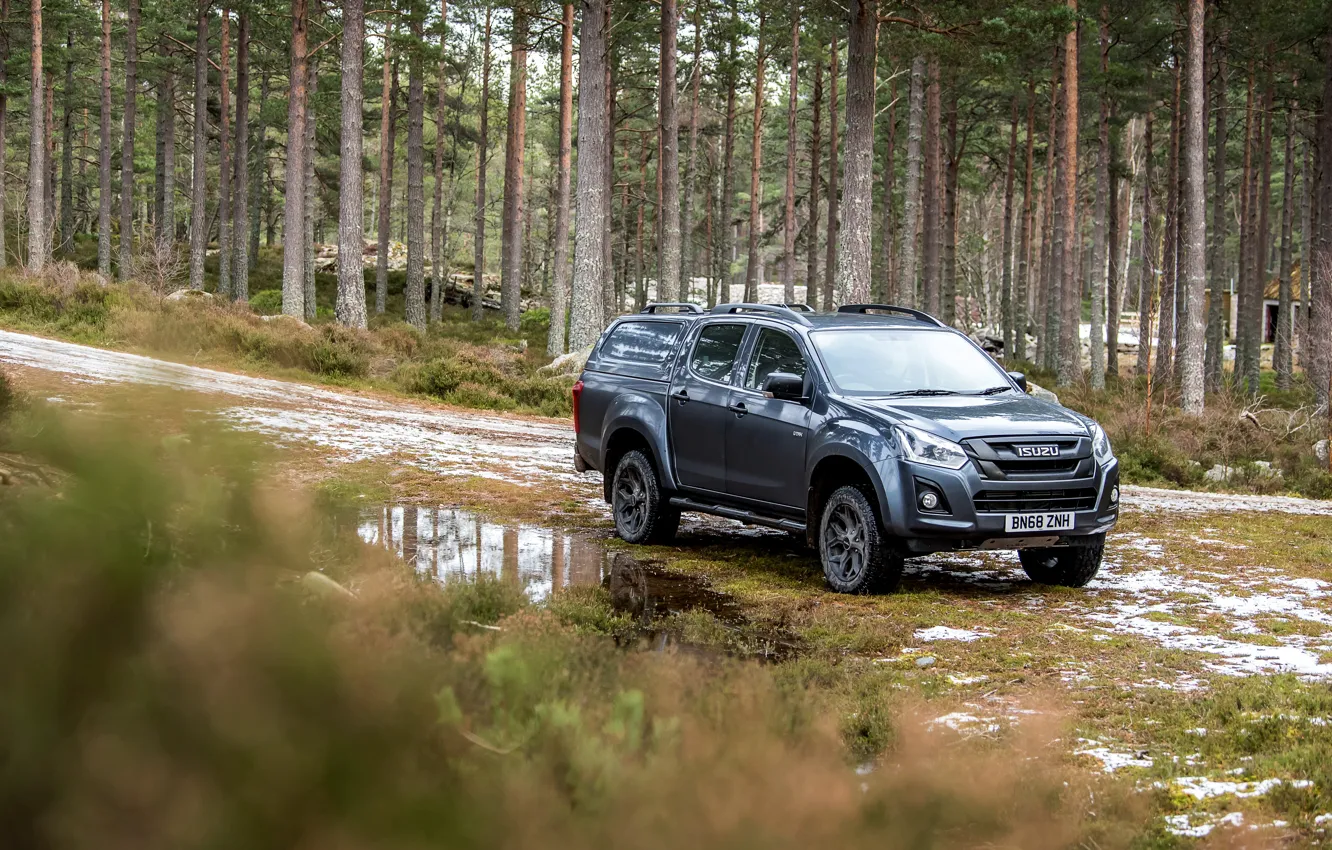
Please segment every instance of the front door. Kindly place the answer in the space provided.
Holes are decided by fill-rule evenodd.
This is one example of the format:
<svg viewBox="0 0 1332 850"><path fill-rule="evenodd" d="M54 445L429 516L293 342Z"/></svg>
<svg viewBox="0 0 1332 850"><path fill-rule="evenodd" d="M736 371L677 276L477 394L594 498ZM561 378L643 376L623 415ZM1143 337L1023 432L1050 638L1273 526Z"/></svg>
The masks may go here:
<svg viewBox="0 0 1332 850"><path fill-rule="evenodd" d="M805 504L806 447L810 408L802 402L765 397L762 391L764 380L775 371L807 377L807 362L796 340L783 330L760 326L740 386L732 393L726 433L726 456L728 467L727 492L731 495L788 507L802 508Z"/></svg>
<svg viewBox="0 0 1332 850"><path fill-rule="evenodd" d="M687 363L677 370L667 398L670 434L675 469L681 486L725 493L726 469L726 432L733 375L747 326L741 323L710 323L702 328L694 342Z"/></svg>

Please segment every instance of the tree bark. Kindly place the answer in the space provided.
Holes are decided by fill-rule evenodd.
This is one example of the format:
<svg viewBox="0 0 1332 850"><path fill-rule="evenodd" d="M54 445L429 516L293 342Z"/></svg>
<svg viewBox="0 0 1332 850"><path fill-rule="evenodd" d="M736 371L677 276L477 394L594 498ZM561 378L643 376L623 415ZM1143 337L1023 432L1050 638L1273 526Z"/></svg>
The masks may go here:
<svg viewBox="0 0 1332 850"><path fill-rule="evenodd" d="M1151 317L1156 295L1158 273L1156 247L1159 236L1156 232L1153 205L1153 143L1154 105L1148 108L1145 117L1144 144L1144 169L1140 209L1142 235L1138 308L1139 318L1139 344L1134 373L1140 377L1149 374L1151 346Z"/></svg>
<svg viewBox="0 0 1332 850"><path fill-rule="evenodd" d="M1017 151L1017 134L1019 110L1016 95L1011 106L1009 145L1005 171L1001 245L1001 324L1005 356L1012 356L1015 336L1015 316L1013 286L1013 209L1015 190L1015 175Z"/></svg>
<svg viewBox="0 0 1332 850"><path fill-rule="evenodd" d="M307 155L304 132L307 108L308 65L307 46L308 22L308 0L292 0L292 32L290 46L291 58L289 78L288 136L284 194L283 243L283 314L300 319L305 316L305 252L301 243L304 231L306 196L305 161Z"/></svg>
<svg viewBox="0 0 1332 850"><path fill-rule="evenodd" d="M128 279L132 263L134 189L134 152L137 85L137 35L140 19L140 9L138 0L129 0L125 49L125 95L121 165L120 232L118 274L121 280ZM69 238L72 234L62 232L62 238Z"/></svg>
<svg viewBox="0 0 1332 850"><path fill-rule="evenodd" d="M840 72L839 63L838 40L834 37L830 51L830 66L829 139L827 240L822 298L824 309L830 311L835 309L835 288L836 261L840 231L838 172L840 115L838 105L838 95Z"/></svg>
<svg viewBox="0 0 1332 850"><path fill-rule="evenodd" d="M866 303L870 301L872 282L872 218L874 122L876 107L876 78L878 29L878 0L852 0L847 69L847 127L843 185L844 227L840 230L837 260L838 294L840 303Z"/></svg>
<svg viewBox="0 0 1332 850"><path fill-rule="evenodd" d="M6 137L8 105L7 90L7 64L10 57L9 28L7 24L0 33L0 151L6 151ZM0 269L8 266L6 237L4 224L7 218L7 181L4 167L0 167ZM9 22L9 0L0 0L0 20ZM33 10L40 17L40 8ZM31 2L32 6L40 6L38 2Z"/></svg>
<svg viewBox="0 0 1332 850"><path fill-rule="evenodd" d="M1297 364L1307 371L1310 367L1312 353L1309 343L1309 309L1311 302L1311 284L1313 273L1313 259L1316 234L1312 226L1314 147L1309 137L1313 133L1307 133L1304 138L1300 184L1300 248L1301 284L1299 290L1299 308L1295 317L1296 331L1295 350Z"/></svg>
<svg viewBox="0 0 1332 850"><path fill-rule="evenodd" d="M1154 383L1163 384L1171 380L1174 371L1175 315L1179 244L1180 178L1180 156L1182 129L1182 106L1181 89L1182 77L1177 66L1174 75L1174 90L1169 144L1163 257L1162 258L1163 271L1160 293L1157 347L1157 357L1153 369Z"/></svg>
<svg viewBox="0 0 1332 850"><path fill-rule="evenodd" d="M906 170L904 181L900 266L897 272L897 304L909 307L917 307L917 232L920 226L921 200L922 134L926 63L923 56L917 54L911 63L907 135Z"/></svg>
<svg viewBox="0 0 1332 850"><path fill-rule="evenodd" d="M1261 164L1259 181L1257 238L1252 247L1254 258L1250 294L1243 320L1247 328L1248 354L1240 381L1250 395L1260 393L1261 347L1264 341L1265 311L1264 303L1266 287L1270 277L1268 248L1271 244L1271 174L1274 88L1270 73L1262 104L1262 121Z"/></svg>
<svg viewBox="0 0 1332 850"><path fill-rule="evenodd" d="M1044 318L1038 324L1036 360L1048 371L1055 371L1057 358L1057 340L1059 321L1058 305L1059 301L1058 270L1062 261L1062 251L1056 251L1057 237L1056 218L1063 213L1059 200L1055 169L1055 158L1060 132L1059 119L1062 43L1056 49L1051 73L1047 130L1048 139L1043 190L1044 206L1041 253L1040 289L1038 300L1038 314Z"/></svg>
<svg viewBox="0 0 1332 850"><path fill-rule="evenodd" d="M44 89L42 55L42 0L30 0L30 13L32 46L30 52L31 81L28 198L28 271L35 273L41 272L50 260L50 245L45 205L46 181L44 110Z"/></svg>
<svg viewBox="0 0 1332 850"><path fill-rule="evenodd" d="M610 220L607 194L610 190L610 158L612 146L607 79L611 0L580 0L582 7L580 38L579 79L580 105L578 115L579 161L576 188L578 226L576 231L569 339L570 351L582 350L595 342L604 326L604 294L607 271L606 256L609 240Z"/></svg>
<svg viewBox="0 0 1332 850"><path fill-rule="evenodd" d="M661 203L658 209L660 239L657 277L658 300L685 300L686 289L681 280L681 241L679 169L679 130L677 84L677 56L678 0L661 0L661 37L659 87L659 116L660 158L658 171L661 184Z"/></svg>
<svg viewBox="0 0 1332 850"><path fill-rule="evenodd" d="M812 123L809 171L810 177L809 200L809 213L806 235L807 264L806 277L806 301L815 310L819 310L819 238L820 201L819 196L822 150L821 126L823 91L823 62L817 55L814 62L815 72L811 105L811 119Z"/></svg>
<svg viewBox="0 0 1332 850"><path fill-rule="evenodd" d="M1210 287L1204 368L1206 390L1216 392L1222 385L1227 318L1224 311L1224 294L1227 289L1228 271L1225 248L1228 219L1226 213L1226 179L1227 173L1226 148L1228 128L1226 101L1227 96L1225 42L1219 39L1214 46L1215 81L1211 87L1215 97L1214 105L1215 121L1213 160L1213 209L1210 239Z"/></svg>
<svg viewBox="0 0 1332 850"><path fill-rule="evenodd" d="M1293 335L1292 256L1294 198L1295 114L1298 109L1298 103L1294 103L1286 110L1286 143L1285 147L1279 278L1279 302L1276 326L1273 361L1278 388L1289 389L1293 373L1292 342Z"/></svg>
<svg viewBox="0 0 1332 850"><path fill-rule="evenodd" d="M208 232L206 210L206 170L207 142L206 129L208 62L208 16L211 0L198 0L196 24L192 161L189 274L191 289L202 290L204 285L204 266ZM303 22L299 25L303 50L305 31ZM292 0L303 8L306 0ZM293 22L293 39L298 25ZM299 85L304 86L303 74ZM293 200L288 196L287 204ZM291 49L296 50L294 42Z"/></svg>
<svg viewBox="0 0 1332 850"><path fill-rule="evenodd" d="M230 56L230 10L224 3L220 18L219 91L220 114L218 134L220 143L218 220L219 224L219 265L217 293L220 297L231 299L231 261L232 239L231 196L232 161L229 114L230 110L229 66Z"/></svg>
<svg viewBox="0 0 1332 850"><path fill-rule="evenodd" d="M1318 404L1325 407L1332 417L1332 408L1329 404L1329 379L1332 375L1332 331L1332 109L1323 108L1319 114L1317 127L1318 185L1317 237L1311 279L1310 309L1307 351L1312 354L1309 375ZM1332 36L1329 36L1322 104L1332 104Z"/></svg>
<svg viewBox="0 0 1332 850"><path fill-rule="evenodd" d="M885 151L883 199L881 215L881 254L882 276L874 299L880 303L891 303L896 294L896 269L897 251L896 244L897 228L895 194L897 133L896 108L898 88L895 72L891 83L886 122L887 127Z"/></svg>
<svg viewBox="0 0 1332 850"><path fill-rule="evenodd" d="M922 291L925 312L938 316L940 308L940 254L942 187L940 171L940 147L941 107L938 58L931 55L928 65L928 81L925 92L924 156L923 173L922 266Z"/></svg>
<svg viewBox="0 0 1332 850"><path fill-rule="evenodd" d="M760 9L756 61L750 171L750 208L748 238L748 256L744 299L748 302L758 301L758 287L761 282L759 239L761 230L760 211L762 196L761 170L762 166L762 126L763 120L765 69L766 60L765 49L764 13Z"/></svg>
<svg viewBox="0 0 1332 850"><path fill-rule="evenodd" d="M405 292L405 320L420 331L425 331L428 323L425 301L424 282L425 243L424 230L424 99L423 19L425 12L419 3L413 3L409 12L409 24L412 40L408 61L407 220L407 262ZM515 45L515 53L520 49Z"/></svg>
<svg viewBox="0 0 1332 850"><path fill-rule="evenodd" d="M1078 35L1076 26L1065 36L1062 90L1064 101L1059 156L1059 178L1062 184L1063 217L1063 250L1058 362L1057 385L1068 386L1081 374L1080 349L1078 328L1080 316L1081 290L1075 256L1077 222L1078 85ZM1076 14L1078 0L1068 0L1068 8Z"/></svg>
<svg viewBox="0 0 1332 850"><path fill-rule="evenodd" d="M683 207L681 219L681 270L680 301L693 302L693 281L696 265L693 245L694 225L694 205L696 189L699 136L699 111L702 74L702 24L700 12L703 0L694 0L693 15L694 38L689 129L689 149L687 158Z"/></svg>
<svg viewBox="0 0 1332 850"><path fill-rule="evenodd" d="M943 180L943 194L940 301L939 318L946 324L952 326L956 324L957 279L956 272L956 258L958 221L957 200L962 148L958 137L957 92L955 84L950 87L947 109L946 142L946 158Z"/></svg>
<svg viewBox="0 0 1332 850"><path fill-rule="evenodd" d="M1205 346L1204 297L1206 281L1206 172L1205 165L1206 143L1204 75L1204 0L1188 0L1188 28L1185 68L1185 94L1187 109L1184 119L1183 204L1181 211L1179 285L1183 287L1184 308L1179 317L1179 370L1182 407L1186 413L1200 414L1204 406L1204 366Z"/></svg>
<svg viewBox="0 0 1332 850"><path fill-rule="evenodd" d="M1026 359L1026 335L1028 311L1029 284L1032 261L1034 207L1033 186L1035 123L1035 82L1033 78L1028 82L1026 128L1023 203L1014 317L1014 341L1011 357L1020 362Z"/></svg>
<svg viewBox="0 0 1332 850"><path fill-rule="evenodd" d="M235 301L247 302L249 298L249 264L250 260L248 238L250 224L249 165L249 97L250 75L249 65L250 25L249 11L243 5L238 14L235 142L233 164L233 225L232 229L233 251L232 274L233 278L232 295ZM360 160L358 147L356 161L359 165Z"/></svg>
<svg viewBox="0 0 1332 850"><path fill-rule="evenodd" d="M1119 318L1122 298L1121 275L1123 267L1123 243L1124 223L1120 192L1121 186L1120 170L1122 159L1121 146L1123 133L1131 132L1128 127L1122 128L1117 132L1113 129L1118 123L1116 106L1112 104L1109 117L1111 128L1109 139L1109 180L1107 206L1107 229L1106 320L1104 338L1106 357L1106 375L1118 378L1118 352Z"/></svg>
<svg viewBox="0 0 1332 850"><path fill-rule="evenodd" d="M796 302L795 294L796 188L797 135L799 38L800 32L799 1L795 0L791 8L791 58L788 88L787 139L783 233L783 261L782 268L783 296L786 303Z"/></svg>
<svg viewBox="0 0 1332 850"><path fill-rule="evenodd" d="M525 207L523 161L526 133L527 21L524 0L514 6L514 27L510 71L501 246L501 298L506 325L511 330L517 330L520 322L521 278L524 245L521 230Z"/></svg>
<svg viewBox="0 0 1332 850"><path fill-rule="evenodd" d="M315 242L314 219L319 201L315 176L315 159L317 154L315 101L318 79L317 61L309 60L307 64L306 112L303 123L304 149L304 206L302 219L303 287L304 318L308 322L313 322L317 314L317 295L315 271Z"/></svg>
<svg viewBox="0 0 1332 850"><path fill-rule="evenodd" d="M112 211L111 150L112 95L111 88L111 0L101 0L101 78L100 103L98 240L98 272L104 278L109 279L111 275L111 221ZM45 140L44 118L43 131L40 137L41 141ZM43 167L45 170L45 151L43 157ZM45 199L44 192L39 198Z"/></svg>
<svg viewBox="0 0 1332 850"><path fill-rule="evenodd" d="M1235 295L1236 304L1232 312L1235 316L1234 336L1235 340L1235 379L1238 384L1246 371L1245 364L1248 353L1247 326L1244 320L1250 296L1253 260L1252 245L1256 238L1256 226L1257 182L1254 175L1254 149L1256 145L1255 110L1254 102L1255 82L1251 63L1249 71L1246 99L1243 159L1239 192L1241 201L1237 291Z"/></svg>
<svg viewBox="0 0 1332 850"><path fill-rule="evenodd" d="M74 40L73 27L67 29L67 45L64 90L63 94L62 149L60 185L59 244L72 243L75 217L73 183L73 149L74 145L73 118L75 110ZM3 229L3 217L0 215L0 229ZM0 143L0 152L4 149Z"/></svg>
<svg viewBox="0 0 1332 850"><path fill-rule="evenodd" d="M486 187L486 170L488 162L489 130L489 112L491 53L490 49L492 14L491 8L487 4L482 48L483 54L483 69L479 124L479 135L477 147L477 167L476 174L474 256L472 313L473 321L479 321L483 314L485 259L486 213L487 192Z"/></svg>
<svg viewBox="0 0 1332 850"><path fill-rule="evenodd" d="M440 58L437 73L438 80L435 116L434 179L431 222L431 255L432 281L428 312L430 320L436 322L441 319L444 293L448 276L446 259L448 236L448 225L442 219L444 176L444 144L447 97L447 25L448 11L447 0L440 0L441 35L439 44ZM450 211L453 203L453 185L450 179ZM453 138L456 148L456 133Z"/></svg>
<svg viewBox="0 0 1332 850"><path fill-rule="evenodd" d="M386 310L390 220L392 205L392 186L395 151L395 109L396 71L392 51L392 43L395 21L390 21L384 37L381 100L381 117L379 139L379 185L377 199L377 240L375 294L375 314L381 314Z"/></svg>
<svg viewBox="0 0 1332 850"><path fill-rule="evenodd" d="M1106 315L1105 300L1107 265L1106 254L1110 183L1110 135L1108 78L1110 41L1108 5L1102 4L1100 12L1100 65L1102 76L1102 86L1100 94L1095 197L1093 215L1093 237L1091 257L1091 318L1089 336L1091 387L1097 390L1105 388L1105 346L1104 331Z"/></svg>
<svg viewBox="0 0 1332 850"><path fill-rule="evenodd" d="M267 175L267 126L265 122L263 108L257 111L254 137L255 149L255 166L252 170L250 192L257 209L257 214L251 216L249 263L250 272L255 269L259 253L260 233L270 202L271 194L264 185L264 179ZM261 73L260 90L260 104L267 102L270 86L270 74L266 66Z"/></svg>
<svg viewBox="0 0 1332 850"><path fill-rule="evenodd" d="M560 80L560 104L558 131L559 150L557 168L550 328L546 353L553 357L565 353L569 274L570 191L572 159L572 114L573 110L572 51L574 23L574 7L571 1L563 5L562 18Z"/></svg>
<svg viewBox="0 0 1332 850"><path fill-rule="evenodd" d="M717 252L719 303L729 303L734 249L733 221L734 213L734 168L735 128L737 108L737 82L738 16L735 0L731 0L728 50L725 74L727 90L724 129L722 190L719 207L719 218L720 238Z"/></svg>
<svg viewBox="0 0 1332 850"><path fill-rule="evenodd" d="M638 195L636 207L635 251L633 265L633 277L635 310L643 310L646 304L644 239L644 229L645 209L647 205L646 188L649 153L646 134L640 134L640 162Z"/></svg>

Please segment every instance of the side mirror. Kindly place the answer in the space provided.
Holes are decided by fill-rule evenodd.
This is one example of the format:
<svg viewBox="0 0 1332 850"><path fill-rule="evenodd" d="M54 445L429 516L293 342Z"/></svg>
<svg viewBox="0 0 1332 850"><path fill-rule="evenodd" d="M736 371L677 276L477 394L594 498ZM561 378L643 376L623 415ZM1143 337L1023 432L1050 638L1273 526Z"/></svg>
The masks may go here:
<svg viewBox="0 0 1332 850"><path fill-rule="evenodd" d="M1014 381L1024 393L1028 391L1028 386L1025 374L1021 372L1007 372L1008 376Z"/></svg>
<svg viewBox="0 0 1332 850"><path fill-rule="evenodd" d="M794 401L802 401L804 397L804 378L791 373L779 372L772 372L764 379L762 390L766 396L778 399Z"/></svg>

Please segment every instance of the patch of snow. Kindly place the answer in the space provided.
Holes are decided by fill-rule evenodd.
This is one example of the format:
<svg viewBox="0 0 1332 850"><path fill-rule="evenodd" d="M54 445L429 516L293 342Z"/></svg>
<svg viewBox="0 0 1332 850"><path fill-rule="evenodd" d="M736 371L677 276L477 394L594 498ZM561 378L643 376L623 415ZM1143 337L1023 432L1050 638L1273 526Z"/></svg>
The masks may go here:
<svg viewBox="0 0 1332 850"><path fill-rule="evenodd" d="M1079 739L1079 744L1089 745L1074 751L1076 755L1084 755L1101 761L1104 773L1112 773L1123 768L1132 767L1149 768L1153 766L1153 760L1135 753L1115 751L1096 739Z"/></svg>
<svg viewBox="0 0 1332 850"><path fill-rule="evenodd" d="M1284 785L1294 788L1304 788L1312 786L1312 780L1287 780L1279 778L1272 778L1256 781L1244 781L1214 780L1199 776L1173 778L1169 784L1179 791L1200 800L1229 795L1241 798L1251 798L1265 795L1275 788ZM1165 783L1157 782L1152 785L1159 788L1167 787Z"/></svg>
<svg viewBox="0 0 1332 850"><path fill-rule="evenodd" d="M1280 496L1270 496L1171 490L1130 485L1121 485L1121 506L1128 510L1169 515L1268 511L1294 514L1327 516L1332 515L1332 501Z"/></svg>
<svg viewBox="0 0 1332 850"><path fill-rule="evenodd" d="M953 712L931 720L927 725L932 729L938 726L943 726L962 735L987 734L993 734L1000 731L1000 725L994 718L978 716L963 712Z"/></svg>
<svg viewBox="0 0 1332 850"><path fill-rule="evenodd" d="M947 678L951 684L960 686L983 683L989 681L989 677L985 675L964 675L948 674Z"/></svg>
<svg viewBox="0 0 1332 850"><path fill-rule="evenodd" d="M993 637L992 633L947 627L948 626L938 626L925 629L917 630L914 634L915 639L928 642L946 640L954 640L962 642L970 642L984 638Z"/></svg>

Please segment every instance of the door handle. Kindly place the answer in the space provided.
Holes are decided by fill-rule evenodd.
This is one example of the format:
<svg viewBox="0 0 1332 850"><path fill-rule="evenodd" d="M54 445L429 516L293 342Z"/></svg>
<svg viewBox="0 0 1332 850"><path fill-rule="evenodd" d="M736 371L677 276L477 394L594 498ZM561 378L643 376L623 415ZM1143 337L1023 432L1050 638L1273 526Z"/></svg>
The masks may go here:
<svg viewBox="0 0 1332 850"><path fill-rule="evenodd" d="M685 390L681 390L672 394L672 398L676 399L682 404L687 403L690 398L688 392Z"/></svg>
<svg viewBox="0 0 1332 850"><path fill-rule="evenodd" d="M747 413L747 407L744 402L738 402L729 406L729 408L732 412L736 413L738 417L744 417Z"/></svg>

